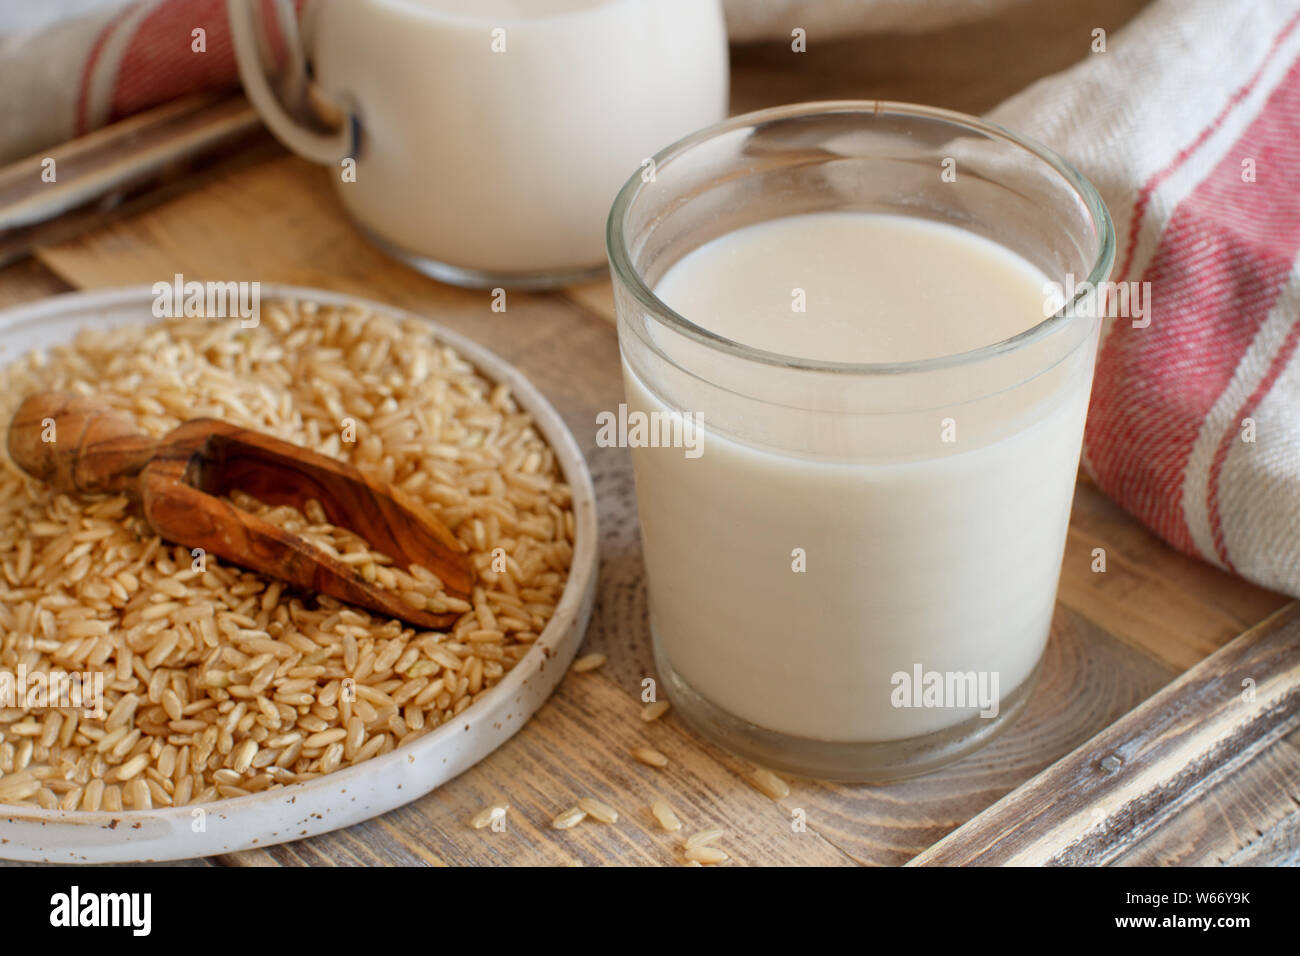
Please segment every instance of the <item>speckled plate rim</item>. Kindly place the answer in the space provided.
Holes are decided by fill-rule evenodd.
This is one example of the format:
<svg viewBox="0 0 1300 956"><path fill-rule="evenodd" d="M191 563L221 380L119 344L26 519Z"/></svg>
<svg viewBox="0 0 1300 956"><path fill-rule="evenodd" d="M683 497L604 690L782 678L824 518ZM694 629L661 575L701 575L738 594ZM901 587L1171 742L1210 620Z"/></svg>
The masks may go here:
<svg viewBox="0 0 1300 956"><path fill-rule="evenodd" d="M555 453L573 494L576 539L573 566L555 613L524 658L492 690L453 721L388 754L310 781L202 806L114 812L58 811L0 806L0 858L22 861L79 863L154 862L222 854L306 838L373 818L426 794L480 761L516 733L546 700L565 673L584 637L593 607L597 574L597 512L591 477L583 454L557 411L519 371L486 348L424 316L351 295L303 287L267 283L261 285L261 301L300 299L336 306L356 305L400 319L414 318L426 324L435 339L456 349L490 380L507 383ZM69 340L70 333L91 323L110 328L153 321L151 287L133 287L64 294L0 311L0 367L29 351ZM33 342L10 344L26 328L33 333ZM39 325L68 322L57 334Z"/></svg>

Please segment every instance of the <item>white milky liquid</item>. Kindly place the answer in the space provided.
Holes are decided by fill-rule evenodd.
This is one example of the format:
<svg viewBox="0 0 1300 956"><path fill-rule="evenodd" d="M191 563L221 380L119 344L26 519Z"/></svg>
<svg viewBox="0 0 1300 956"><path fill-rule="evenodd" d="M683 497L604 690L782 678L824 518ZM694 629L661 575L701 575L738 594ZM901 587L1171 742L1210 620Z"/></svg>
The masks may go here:
<svg viewBox="0 0 1300 956"><path fill-rule="evenodd" d="M691 459L675 448L633 448L652 625L673 669L702 695L738 718L779 733L836 742L888 741L942 729L973 717L979 707L896 707L894 674L915 671L995 673L1001 698L1029 677L1045 646L1054 602L1091 374L1091 353L1077 367L955 412L957 442L942 443L939 413L879 418L878 432L852 432L829 419L816 429L788 426L805 447L794 453L735 440L710 425L711 392L678 384L675 405L703 415L703 454ZM659 298L690 321L752 347L804 357L849 362L890 362L948 355L1001 341L1042 321L1045 275L1007 249L954 227L884 215L828 213L792 217L752 226L714 240L675 263L655 288ZM762 365L739 370L688 339L662 332L660 345L696 374L741 392L761 387L780 401L750 416L775 432L804 393L792 386L786 395ZM669 408L624 361L629 410L669 412ZM902 435L881 455L861 434ZM794 312L794 290L804 291L806 312ZM794 572L796 548L805 555L806 571ZM960 374L979 377L978 365Z"/></svg>
<svg viewBox="0 0 1300 956"><path fill-rule="evenodd" d="M725 116L728 88L725 29L718 0L325 0L308 35L322 90L334 100L356 102L363 134L354 182L332 175L343 204L367 230L409 252L468 270L527 273L598 266L604 259L603 224L615 194L646 158L680 137Z"/></svg>
<svg viewBox="0 0 1300 956"><path fill-rule="evenodd" d="M1006 339L1041 321L1046 278L1039 270L1001 246L954 227L902 216L831 212L780 219L739 230L691 252L672 267L656 286L656 294L679 314L724 337L768 352L827 361L868 363L912 361L956 354Z"/></svg>

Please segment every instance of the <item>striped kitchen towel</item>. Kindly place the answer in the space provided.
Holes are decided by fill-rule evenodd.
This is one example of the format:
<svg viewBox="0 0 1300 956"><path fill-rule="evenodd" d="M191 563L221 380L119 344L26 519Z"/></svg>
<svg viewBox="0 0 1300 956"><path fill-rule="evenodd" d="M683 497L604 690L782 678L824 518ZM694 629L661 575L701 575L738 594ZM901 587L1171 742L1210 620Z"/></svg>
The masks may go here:
<svg viewBox="0 0 1300 956"><path fill-rule="evenodd" d="M20 159L139 111L190 93L236 87L238 76L227 20L226 0L43 0L29 8L0 6L0 90L4 90L5 108L0 114L0 163ZM258 0L272 58L283 56L283 43L269 0Z"/></svg>
<svg viewBox="0 0 1300 956"><path fill-rule="evenodd" d="M1028 88L992 112L990 119L1044 141L1068 158L1098 187L1114 216L1117 238L1115 281L1150 281L1149 314L1135 327L1132 319L1111 319L1104 328L1084 448L1084 466L1102 489L1176 547L1270 588L1300 597L1300 180L1300 1L1258 0L1226 6L1217 0L1158 0L1086 61Z"/></svg>
<svg viewBox="0 0 1300 956"><path fill-rule="evenodd" d="M1104 327L1083 462L1099 486L1175 546L1264 585L1300 597L1300 120L1300 0L1157 0L1076 67L1035 84L995 110L990 118L1055 147L1097 185L1114 215L1118 240L1115 281L1151 282L1151 298L1140 328L1119 318ZM7 105L0 117L0 160L17 158L183 92L229 85L236 76L222 0L48 0L22 12L40 21L0 38L0 83ZM787 37L792 25L831 33L937 25L1003 7L1009 0L725 0L733 38ZM205 32L206 53L192 54L192 33ZM16 9L0 9L0 29Z"/></svg>

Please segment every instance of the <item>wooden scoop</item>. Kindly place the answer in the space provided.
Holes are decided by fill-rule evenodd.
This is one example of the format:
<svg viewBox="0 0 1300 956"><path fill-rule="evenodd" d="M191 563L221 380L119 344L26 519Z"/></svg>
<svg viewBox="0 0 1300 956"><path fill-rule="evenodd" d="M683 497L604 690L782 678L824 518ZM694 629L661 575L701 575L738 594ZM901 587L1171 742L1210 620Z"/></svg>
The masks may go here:
<svg viewBox="0 0 1300 956"><path fill-rule="evenodd" d="M271 505L289 504L301 509L309 499L319 500L329 521L359 534L371 546L404 567L418 563L439 577L449 594L468 599L474 584L473 567L466 549L449 530L403 491L370 479L354 467L272 437L213 419L190 420L157 441L136 432L127 418L75 393L50 392L31 395L21 404L8 429L8 450L14 462L27 473L68 493L125 493L142 503L145 519L164 538L188 548L201 548L233 563L283 581L303 591L324 594L429 629L449 628L460 615L416 609L399 594L378 589L353 568L288 532L218 497L238 488Z"/></svg>

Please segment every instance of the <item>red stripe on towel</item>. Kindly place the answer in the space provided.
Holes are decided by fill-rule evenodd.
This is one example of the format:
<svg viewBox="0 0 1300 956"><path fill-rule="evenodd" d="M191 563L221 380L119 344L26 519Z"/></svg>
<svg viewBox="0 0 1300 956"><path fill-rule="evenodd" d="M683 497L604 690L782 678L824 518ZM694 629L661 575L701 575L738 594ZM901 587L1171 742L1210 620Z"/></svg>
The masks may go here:
<svg viewBox="0 0 1300 956"><path fill-rule="evenodd" d="M1300 64L1295 63L1260 112L1214 170L1174 211L1143 280L1152 282L1151 326L1137 330L1121 322L1105 343L1089 420L1090 457L1101 487L1182 550L1198 555L1183 509L1182 494L1189 457L1208 413L1220 398L1274 304L1300 247L1300 152L1290 146L1300 134ZM1217 493L1219 476L1236 421L1217 447L1208 501L1218 554L1212 556L1227 564ZM1267 393L1290 352L1283 349L1265 381L1244 407L1251 408ZM1256 161L1257 182L1242 182L1242 162L1247 157Z"/></svg>
<svg viewBox="0 0 1300 956"><path fill-rule="evenodd" d="M1167 166L1158 171L1139 191L1130 220L1126 252L1122 265L1115 273L1116 279L1126 279L1133 264L1141 226L1152 196L1158 187L1192 155L1223 123L1232 111L1255 87L1275 54L1300 21L1300 13L1296 13L1276 37L1256 71L1246 83L1236 91L1214 119L1200 133L1192 142L1177 153Z"/></svg>
<svg viewBox="0 0 1300 956"><path fill-rule="evenodd" d="M232 85L238 81L224 0L165 0L142 20L121 57L114 86L110 121L189 93ZM195 52L193 32L197 28L205 31L205 52Z"/></svg>
<svg viewBox="0 0 1300 956"><path fill-rule="evenodd" d="M1294 147L1300 136L1300 59L1271 96L1267 105L1208 182L1205 201L1216 204L1223 221L1252 243L1256 280L1269 300L1263 316L1256 317L1262 324L1289 277L1300 248L1300 154ZM1300 339L1300 323L1292 316L1292 326L1259 385L1242 404L1221 435L1210 467L1207 504L1216 555L1227 568L1234 568L1226 544L1220 502L1220 478L1233 441L1237 438L1242 419L1251 416L1275 383L1294 354ZM1255 160L1257 183L1241 183L1241 160L1248 157ZM1249 203L1233 201L1244 194L1250 196Z"/></svg>

